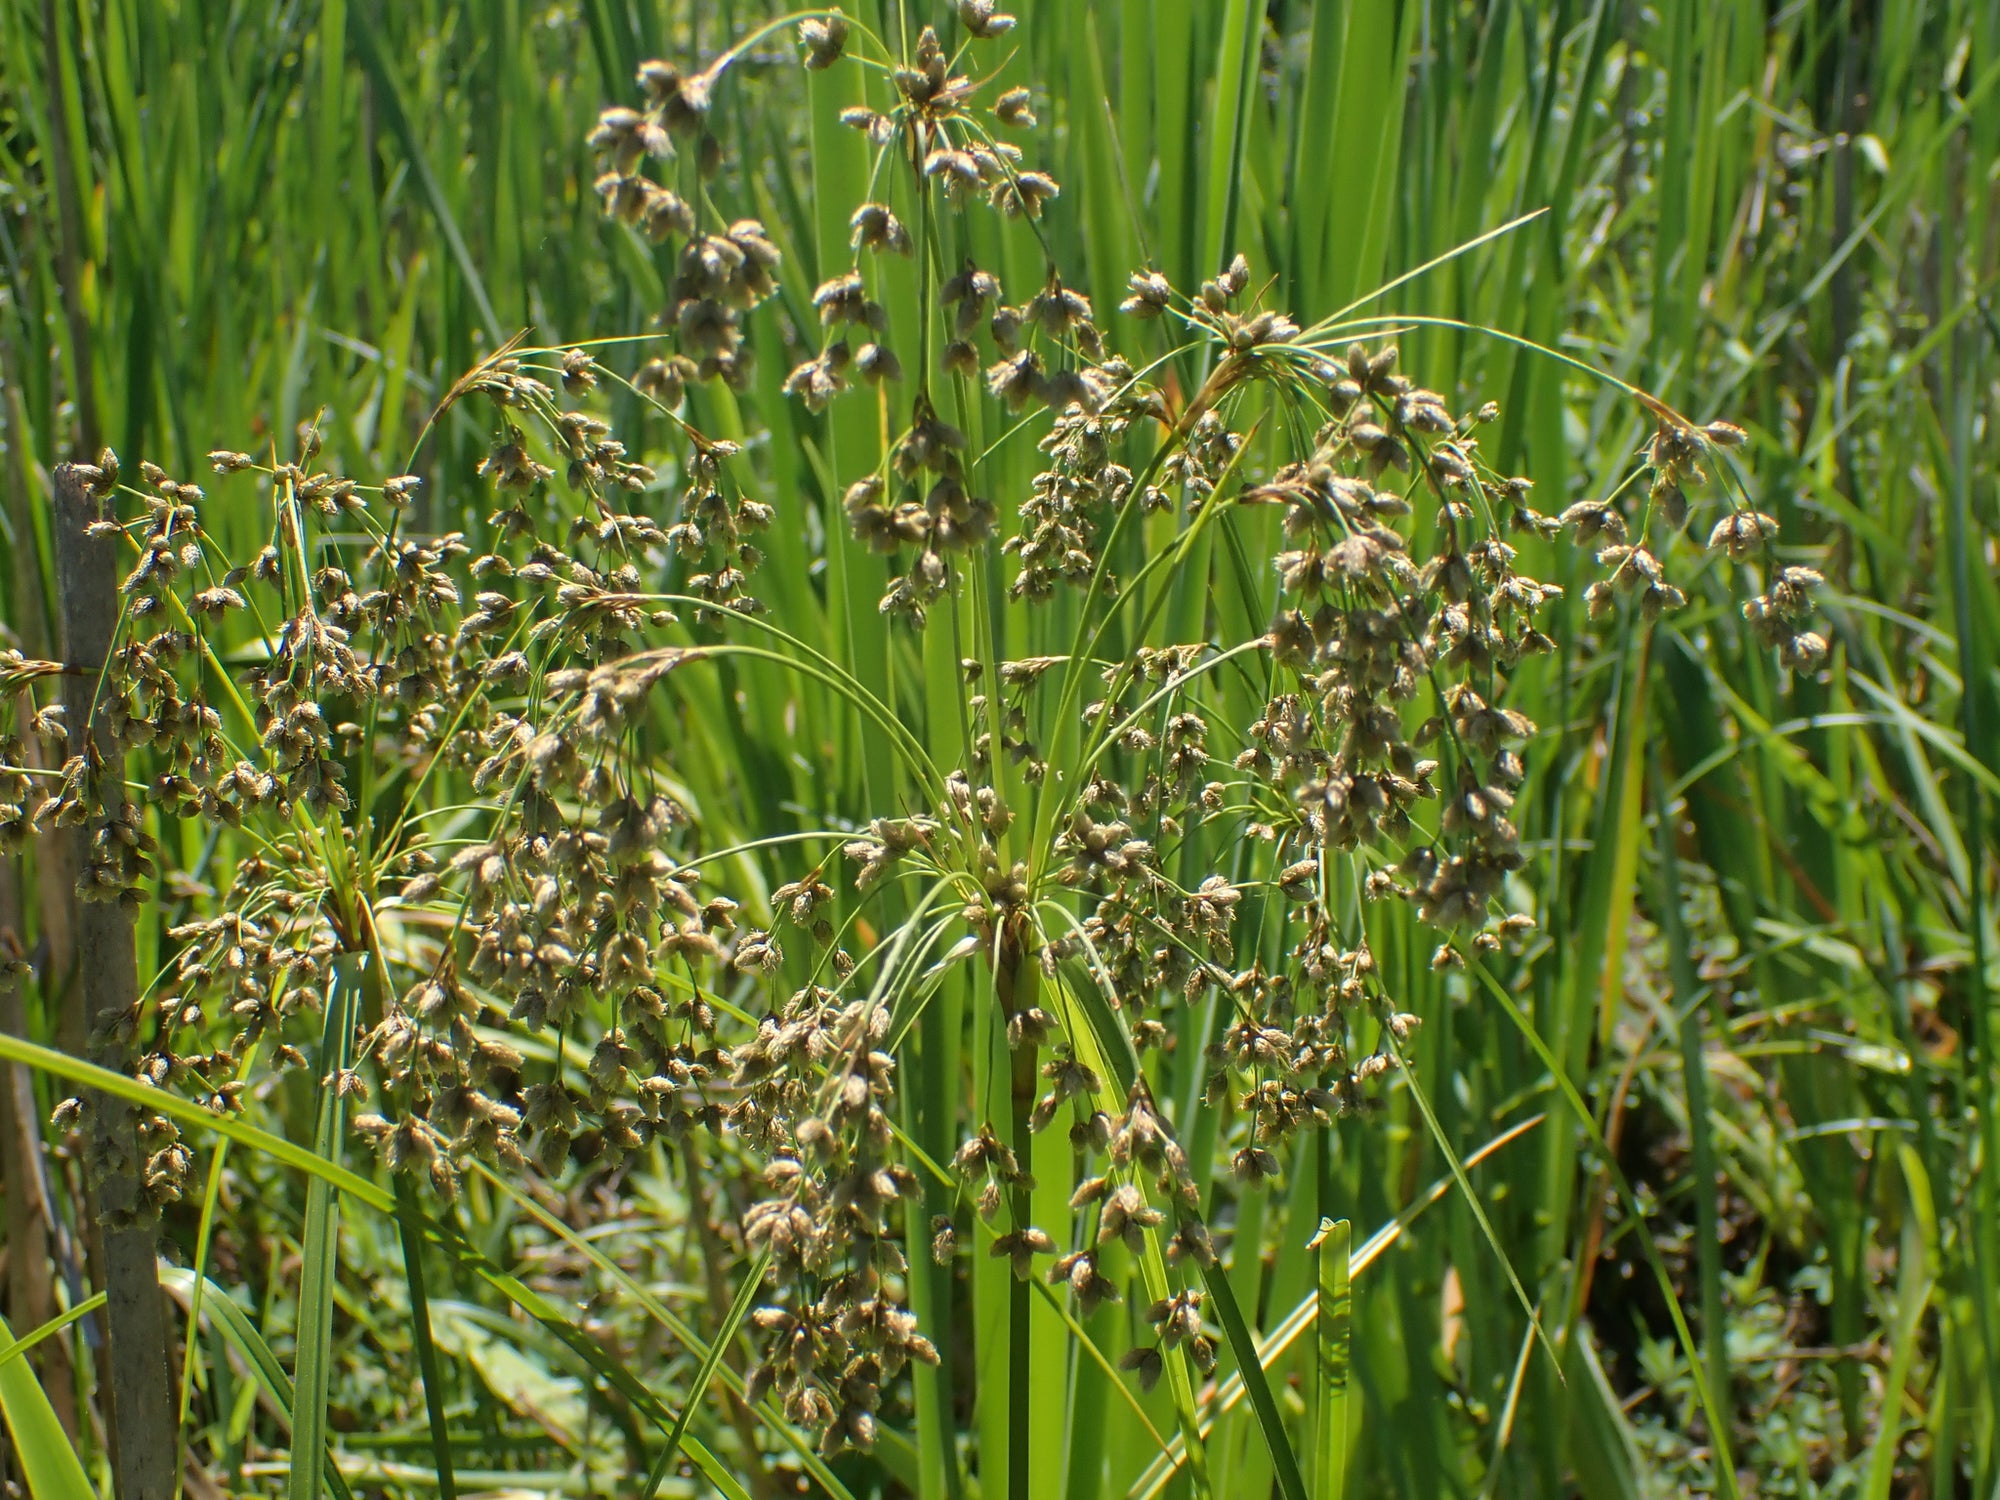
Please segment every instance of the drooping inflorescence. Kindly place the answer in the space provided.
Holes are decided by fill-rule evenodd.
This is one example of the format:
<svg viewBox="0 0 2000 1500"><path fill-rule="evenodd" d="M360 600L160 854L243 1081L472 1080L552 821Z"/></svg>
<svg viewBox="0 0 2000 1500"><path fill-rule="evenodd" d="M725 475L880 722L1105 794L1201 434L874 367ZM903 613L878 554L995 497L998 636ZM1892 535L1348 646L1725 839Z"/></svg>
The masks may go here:
<svg viewBox="0 0 2000 1500"><path fill-rule="evenodd" d="M0 746L0 845L56 823L90 828L89 893L134 902L162 887L159 824L178 817L253 834L216 891L164 877L177 910L169 967L134 1014L98 1018L134 1043L146 1081L238 1109L251 1062L302 1067L334 984L362 987L352 1059L328 1084L362 1100L353 1124L387 1167L454 1194L467 1167L607 1174L658 1145L742 1208L707 1227L765 1271L750 1392L833 1446L868 1443L905 1367L940 1358L909 1309L911 1243L947 1267L980 1253L1092 1310L1133 1295L1122 1252L1158 1245L1173 1284L1138 1303L1152 1334L1124 1362L1147 1385L1173 1360L1217 1361L1201 1280L1218 1248L1186 1146L1185 1102L1154 1097L1160 1056L1197 1047L1221 1150L1246 1186L1287 1175L1299 1134L1362 1110L1415 1029L1370 946L1369 903L1400 900L1435 937L1440 969L1519 941L1533 925L1513 894L1530 857L1517 816L1539 727L1508 704L1510 685L1576 627L1562 589L1525 571L1565 527L1597 556L1580 614L1649 623L1685 601L1667 566L1698 489L1744 435L1659 410L1631 480L1642 514L1620 492L1540 514L1528 479L1494 469L1479 438L1498 410L1424 388L1399 368L1398 346L1271 308L1240 254L1186 295L1159 269L1135 270L1110 328L1065 266L1014 290L965 253L967 216L992 212L1023 243L1060 186L1002 135L1036 125L1031 92L986 82L964 57L1014 26L989 0L959 0L957 53L930 27L871 60L872 102L845 112L873 156L870 197L851 211L848 262L788 304L773 236L713 207L726 163L708 120L737 50L694 72L651 61L591 134L604 213L671 257L656 351L621 369L596 345L498 350L446 398L491 419L481 514L455 514L407 474L370 486L321 465L322 432L305 423L288 458L217 450L218 497L145 464L131 486L113 456L79 472L133 557L104 694L149 796L105 785L46 708ZM960 690L958 724L832 830L719 860L676 771L680 684L715 669L762 622L750 587L775 521L832 555L848 541L893 561L880 606L898 632L962 632L926 684ZM816 415L840 400L872 402L882 440L809 498L769 493L741 444L700 431L691 392L749 386L752 318L782 318L799 358L782 390ZM904 1133L905 1037L946 981L973 997L965 1034L1005 1055L980 1093L952 1078L956 1154L920 1161ZM1775 522L1731 504L1708 546L1768 575L1745 617L1786 668L1812 671L1828 647L1808 625L1816 573L1770 562ZM1161 614L1162 582L1221 533L1247 546L1265 613L1247 624L1201 606L1176 640ZM1060 1127L1071 1151L1068 1237L1034 1220L1033 1137ZM798 23L804 66L823 72L882 44L833 11ZM159 1117L145 1127L149 1207L185 1192L192 1158ZM223 559L204 521L223 502L253 510L267 539L250 558ZM812 642L792 662L894 725L915 696L882 705ZM996 487L998 442L1040 455L1020 493ZM0 684L32 694L50 674L0 660ZM26 734L62 769L39 783L24 772ZM614 433L611 391L648 426ZM753 866L761 877L723 894L715 877ZM974 444L967 410L1001 440Z"/></svg>

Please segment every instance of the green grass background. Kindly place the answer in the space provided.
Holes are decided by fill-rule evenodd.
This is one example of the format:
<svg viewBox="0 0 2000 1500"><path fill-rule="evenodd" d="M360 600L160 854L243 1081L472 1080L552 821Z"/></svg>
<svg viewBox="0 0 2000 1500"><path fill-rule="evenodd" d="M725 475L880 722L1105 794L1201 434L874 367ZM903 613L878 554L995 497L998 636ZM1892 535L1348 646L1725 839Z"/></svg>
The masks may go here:
<svg viewBox="0 0 2000 1500"><path fill-rule="evenodd" d="M1993 434L2000 6L1968 0L1274 0L1019 0L1002 76L1036 90L1040 153L1064 186L1042 229L1062 270L1107 316L1131 268L1152 263L1188 286L1243 251L1277 303L1310 321L1520 214L1541 216L1371 306L1504 330L1603 367L1690 414L1745 425L1753 499L1782 522L1785 552L1826 572L1833 659L1821 681L1786 680L1740 627L1738 579L1688 546L1672 558L1693 603L1658 632L1555 658L1514 700L1543 726L1523 824L1538 852L1524 893L1544 936L1506 978L1653 1214L1631 1219L1543 1061L1486 995L1449 996L1419 931L1394 927L1378 948L1398 1003L1429 1018L1412 1060L1458 1160L1544 1115L1469 1172L1504 1250L1564 1348L1562 1368L1527 1352L1528 1323L1462 1194L1452 1188L1355 1277L1348 1495L1670 1494L1721 1486L1681 1360L1633 1237L1660 1237L1713 1375L1728 1374L1744 1488L1759 1495L1993 1495L2000 1478L2000 1194L1994 1175L1990 794L1999 788ZM524 326L545 342L643 331L663 301L663 262L598 216L583 133L646 57L703 58L774 12L748 0L5 0L0 5L0 406L6 436L0 615L27 647L50 638L46 471L81 439L190 474L211 445L250 448L325 408L329 450L355 474L400 473L423 420L459 370ZM792 362L780 319L762 318L752 387L695 398L707 431L750 435L760 480L781 511L764 588L780 625L828 649L944 747L954 733L918 640L875 614L882 563L848 546L826 466L877 441L864 409L811 419L777 390ZM753 664L719 682L675 760L714 834L879 811L888 755L833 703ZM440 1322L465 1486L583 1487L598 1371L455 1260ZM833 119L852 77L806 78L780 36L724 91L715 122L732 162L717 195L764 220L786 253L785 307L797 324L821 262L840 264L867 158ZM1402 330L1403 367L1448 394L1501 401L1485 446L1554 512L1617 481L1647 426L1616 393L1508 342L1431 323ZM435 1489L407 1334L395 1217L356 1210L343 1220L333 1443L395 1492ZM216 1273L277 1366L294 1364L303 1184L252 1151L233 1161L235 1242L265 1249ZM1139 1421L1086 1361L1032 1397L1037 1494L1122 1495L1146 1466ZM1326 1149L1359 1245L1452 1173L1405 1089L1380 1118L1341 1126ZM1313 1298L1307 1203L1237 1201L1231 1283L1265 1335ZM242 1348L212 1336L190 1437L253 1489L286 1436ZM478 529L484 428L455 413L420 455L434 522ZM855 1493L965 1494L934 1425L838 1472ZM1203 546L1177 581L1173 622L1267 613L1270 578ZM463 1219L491 1263L548 1252L552 1236L499 1188L475 1184ZM1264 1494L1270 1465L1246 1401L1221 1414L1209 1447L1219 1495ZM680 1342L633 1336L618 1355L671 1406L697 1361ZM1296 1338L1270 1372L1301 1445L1315 1429L1313 1338ZM996 229L981 251L1018 293L1041 275L1033 240ZM309 1140L309 1101L274 1091L254 1120ZM644 1233L673 1234L671 1183L621 1208ZM1034 455L1018 448L996 466L1002 502L1026 492ZM1060 1370L1069 1332L1043 1307L1032 1334ZM1549 548L1536 575L1582 586L1579 559ZM717 1409L691 1429L725 1455L737 1439ZM878 30L926 5L856 0ZM683 1260L632 1251L639 1281Z"/></svg>

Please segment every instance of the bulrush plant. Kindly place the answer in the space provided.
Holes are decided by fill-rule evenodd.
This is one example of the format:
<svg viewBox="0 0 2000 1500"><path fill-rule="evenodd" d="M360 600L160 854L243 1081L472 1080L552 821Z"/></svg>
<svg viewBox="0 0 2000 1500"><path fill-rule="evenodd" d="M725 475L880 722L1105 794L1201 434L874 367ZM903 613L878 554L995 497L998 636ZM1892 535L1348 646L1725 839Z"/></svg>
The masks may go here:
<svg viewBox="0 0 2000 1500"><path fill-rule="evenodd" d="M1744 614L1786 669L1817 666L1810 571L1774 562L1775 522L1747 506L1728 457L1743 435L1646 401L1657 428L1615 493L1543 515L1529 480L1493 468L1478 437L1498 409L1427 389L1400 367L1390 320L1350 312L1302 327L1238 254L1192 290L1137 268L1112 319L1052 256L1015 281L1062 186L1035 163L1033 94L989 81L1013 22L986 0L959 0L952 46L931 26L884 39L836 11L792 19L806 69L859 74L842 118L872 154L870 198L852 206L850 256L806 294L764 225L718 206L724 160L710 117L756 36L695 71L651 61L591 134L603 211L666 257L658 339L503 348L456 382L444 406L491 415L483 504L323 469L318 424L269 452L214 452L215 494L149 464L72 467L131 556L101 695L132 779L109 783L48 707L19 709L61 776L38 783L9 748L0 832L13 845L51 821L90 830L87 896L130 903L158 894L164 824L208 825L233 861L212 893L183 880L159 969L132 1010L95 1019L134 1048L136 1078L232 1112L258 1069L304 1068L389 1171L451 1201L468 1173L617 1184L632 1158L659 1152L678 1169L701 1254L739 1290L647 1488L674 1462L702 1388L745 1330L755 1352L732 1389L739 1475L801 1464L831 1493L866 1471L839 1453L884 1448L1018 1497L1045 1471L1034 1384L1112 1368L1146 1431L1161 1381L1192 1486L1214 1486L1205 1440L1223 1374L1241 1377L1281 1492L1299 1498L1330 1407L1291 1412L1266 1378L1230 1270L1261 1251L1238 1233L1248 1198L1310 1169L1309 1138L1375 1104L1420 1022L1385 981L1370 937L1389 903L1407 908L1442 971L1497 965L1534 928L1517 877L1531 857L1516 811L1539 726L1508 703L1512 679L1568 630L1558 588L1523 571L1570 537L1596 554L1586 614L1651 622L1684 602L1669 569L1691 511L1715 509L1707 546L1765 580ZM734 845L706 826L677 760L691 677L777 669L888 751L890 779L854 778L815 827L778 808ZM760 318L794 348L789 400L866 413L816 494L778 492L708 393L746 388ZM879 554L895 672L873 687L848 641L805 640L762 602L772 526L806 537L809 591L838 560ZM190 1193L194 1157L164 1114L143 1122L143 1214ZM1178 586L1213 554L1241 559L1261 614L1243 620ZM204 519L220 506L254 509L268 538L253 556L225 557ZM1037 1372L1032 1330L1052 1313L1085 1353ZM1325 1173L1290 1237L1346 1215ZM1041 470L1010 494L1002 460L1032 448ZM51 680L15 662L10 706Z"/></svg>

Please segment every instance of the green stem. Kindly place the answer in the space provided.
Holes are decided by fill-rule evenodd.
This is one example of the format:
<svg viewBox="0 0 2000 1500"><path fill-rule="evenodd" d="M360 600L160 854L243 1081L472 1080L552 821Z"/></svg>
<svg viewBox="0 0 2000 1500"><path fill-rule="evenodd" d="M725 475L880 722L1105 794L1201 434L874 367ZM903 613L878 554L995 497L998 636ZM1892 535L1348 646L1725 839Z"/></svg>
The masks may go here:
<svg viewBox="0 0 2000 1500"><path fill-rule="evenodd" d="M441 1371L433 1339L422 1257L422 1239L413 1183L407 1176L398 1174L395 1180L397 1221L411 1306L412 1341L421 1376L437 1483L442 1500L456 1500L456 1486Z"/></svg>
<svg viewBox="0 0 2000 1500"><path fill-rule="evenodd" d="M1031 1357L1031 1289L1027 1279L1016 1275L1009 1284L1008 1323L1008 1500L1030 1500L1032 1362ZM1002 936L995 974L996 995L1004 1024L1032 1006L1040 968L1025 961L1020 937L1011 932ZM1038 1048L1024 1037L1011 1051L1010 1090L1011 1126L1009 1144L1024 1165L1032 1153L1029 1121L1034 1102ZM1031 1189L1018 1182L1010 1192L1010 1210L1015 1231L1025 1230L1031 1223Z"/></svg>

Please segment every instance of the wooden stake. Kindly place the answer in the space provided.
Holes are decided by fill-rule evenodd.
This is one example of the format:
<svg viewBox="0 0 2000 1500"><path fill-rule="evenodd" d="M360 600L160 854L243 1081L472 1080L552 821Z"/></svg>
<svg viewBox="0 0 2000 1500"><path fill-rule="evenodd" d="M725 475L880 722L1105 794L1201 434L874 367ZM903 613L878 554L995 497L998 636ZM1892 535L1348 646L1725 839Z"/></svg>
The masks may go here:
<svg viewBox="0 0 2000 1500"><path fill-rule="evenodd" d="M158 1283L156 1229L150 1222L134 1222L143 1171L133 1107L119 1100L90 1098L86 1179L103 1249L108 1353L105 1384L116 1491L121 1500L173 1500L177 1431L164 1299ZM55 540L64 662L71 668L62 685L71 757L95 755L88 827L74 831L76 870L88 868L91 835L125 798L124 748L110 732L98 689L119 616L116 537L87 535L99 507L73 465L60 465L55 470ZM139 1003L133 912L124 902L77 899L74 909L75 978L64 999L86 1037L90 1061L125 1074L133 1066L130 1047L112 1039L100 1020L127 1014Z"/></svg>
<svg viewBox="0 0 2000 1500"><path fill-rule="evenodd" d="M29 1069L18 1065L0 1065L0 1176L6 1188L7 1312L14 1326L33 1329L55 1316L54 1267L65 1231L50 1199L41 1125ZM34 882L26 880L27 861L19 854L0 856L0 962L29 957L30 909L40 921L42 993L61 993L61 968L71 960L68 891L75 884L69 858L71 841L64 831L46 828L34 837ZM41 563L34 546L26 456L26 423L21 413L20 384L8 338L0 335L0 433L5 433L8 461L0 486L15 536L10 621L20 649L33 658L52 657ZM63 1428L73 1443L80 1432L69 1340L49 1339L30 1355ZM30 1040L23 986L0 983L0 1030ZM43 767L40 737L25 732L36 705L25 689L13 707L27 766Z"/></svg>

